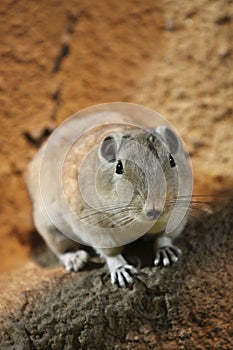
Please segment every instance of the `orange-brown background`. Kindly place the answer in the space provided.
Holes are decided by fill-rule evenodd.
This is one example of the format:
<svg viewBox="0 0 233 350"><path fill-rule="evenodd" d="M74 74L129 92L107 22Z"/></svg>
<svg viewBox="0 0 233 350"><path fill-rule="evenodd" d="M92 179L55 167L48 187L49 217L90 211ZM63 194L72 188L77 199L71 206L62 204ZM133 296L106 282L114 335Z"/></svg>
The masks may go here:
<svg viewBox="0 0 233 350"><path fill-rule="evenodd" d="M95 104L112 101L125 101L139 103L155 109L173 123L184 139L192 156L195 178L195 192L200 193L214 193L232 188L233 169L232 156L233 135L232 106L233 91L232 48L232 24L231 17L232 7L229 1L198 0L194 2L165 0L159 1L148 0L144 1L84 1L78 0L56 1L25 1L2 0L0 7L0 129L0 235L1 239L0 252L1 259L0 272L17 268L29 260L31 234L33 227L31 220L31 207L23 179L23 172L27 163L36 151L36 147L27 140L24 134L37 135L49 125L53 116L58 123L82 108ZM54 66L65 41L69 47L69 53L61 62L58 71L54 73ZM68 27L71 33L67 33Z"/></svg>

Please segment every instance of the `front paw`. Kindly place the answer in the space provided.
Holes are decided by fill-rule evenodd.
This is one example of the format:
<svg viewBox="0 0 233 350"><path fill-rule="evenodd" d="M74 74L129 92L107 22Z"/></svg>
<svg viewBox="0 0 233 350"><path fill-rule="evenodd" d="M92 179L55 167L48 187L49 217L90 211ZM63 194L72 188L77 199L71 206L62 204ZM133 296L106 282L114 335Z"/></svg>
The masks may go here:
<svg viewBox="0 0 233 350"><path fill-rule="evenodd" d="M65 267L66 271L70 272L73 271L77 271L83 268L89 258L89 256L87 252L83 250L80 250L75 252L71 252L65 253L60 255L60 260Z"/></svg>
<svg viewBox="0 0 233 350"><path fill-rule="evenodd" d="M156 266L160 265L167 266L171 265L173 263L177 262L182 252L179 248L173 245L168 245L170 246L166 246L158 248L158 250L156 254L156 257L154 261L154 265Z"/></svg>
<svg viewBox="0 0 233 350"><path fill-rule="evenodd" d="M125 287L133 283L133 277L131 277L135 274L137 274L137 269L131 265L127 264L125 264L118 267L113 271L111 273L111 280L112 284L116 284L120 286L121 287Z"/></svg>

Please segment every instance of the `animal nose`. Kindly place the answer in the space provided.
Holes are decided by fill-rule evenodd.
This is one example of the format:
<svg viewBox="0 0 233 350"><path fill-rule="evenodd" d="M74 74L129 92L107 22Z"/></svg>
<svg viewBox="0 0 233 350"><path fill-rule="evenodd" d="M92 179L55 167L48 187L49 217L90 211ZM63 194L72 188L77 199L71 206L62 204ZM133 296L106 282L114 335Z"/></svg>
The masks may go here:
<svg viewBox="0 0 233 350"><path fill-rule="evenodd" d="M158 218L160 216L161 212L160 210L152 209L153 210L148 210L146 213L147 217L152 220L154 220Z"/></svg>

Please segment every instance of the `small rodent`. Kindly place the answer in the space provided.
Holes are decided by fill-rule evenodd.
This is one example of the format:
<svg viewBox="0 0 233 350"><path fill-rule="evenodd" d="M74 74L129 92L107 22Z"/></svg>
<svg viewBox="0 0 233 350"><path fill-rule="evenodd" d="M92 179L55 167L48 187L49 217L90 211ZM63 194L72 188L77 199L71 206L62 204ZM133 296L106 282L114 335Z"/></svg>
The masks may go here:
<svg viewBox="0 0 233 350"><path fill-rule="evenodd" d="M33 205L33 215L35 226L49 247L62 263L68 271L77 271L85 265L89 257L83 245L88 245L95 249L106 260L112 283L116 283L122 287L133 282L133 275L137 273L136 267L128 264L121 254L124 245L146 234L155 236L155 254L154 265L161 264L165 266L177 261L182 251L172 243L173 238L180 234L187 222L187 212L181 217L168 233L166 227L175 205L175 201L179 193L179 186L187 187L186 182L190 172L181 140L172 129L167 126L159 126L155 128L144 129L127 125L113 124L110 117L110 124L92 128L89 132L81 134L77 142L73 141L62 160L59 158L71 133L74 140L76 131L80 126L78 119L74 118L68 127L64 126L62 132L58 131L56 137L42 146L27 168L26 179ZM59 162L61 171L59 177L56 170ZM62 182L61 188L56 184Z"/></svg>

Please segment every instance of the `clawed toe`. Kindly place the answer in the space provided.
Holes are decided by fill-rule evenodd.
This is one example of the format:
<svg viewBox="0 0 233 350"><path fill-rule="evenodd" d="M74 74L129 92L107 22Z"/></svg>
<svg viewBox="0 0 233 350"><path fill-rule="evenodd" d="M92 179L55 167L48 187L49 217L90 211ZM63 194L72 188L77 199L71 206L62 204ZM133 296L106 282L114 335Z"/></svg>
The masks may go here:
<svg viewBox="0 0 233 350"><path fill-rule="evenodd" d="M113 272L111 274L111 280L112 284L117 284L121 287L125 287L133 283L133 278L132 276L137 273L137 269L134 267L130 265L126 264L119 267Z"/></svg>
<svg viewBox="0 0 233 350"><path fill-rule="evenodd" d="M157 266L159 265L168 266L178 261L179 257L182 253L180 249L175 246L169 246L165 247L162 247L158 249L155 260L154 261L154 265Z"/></svg>

